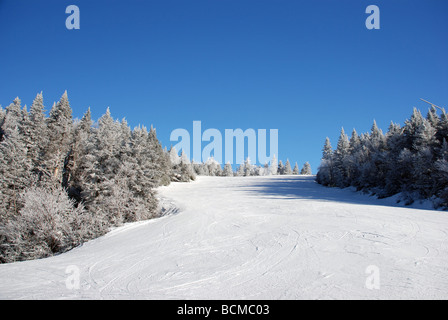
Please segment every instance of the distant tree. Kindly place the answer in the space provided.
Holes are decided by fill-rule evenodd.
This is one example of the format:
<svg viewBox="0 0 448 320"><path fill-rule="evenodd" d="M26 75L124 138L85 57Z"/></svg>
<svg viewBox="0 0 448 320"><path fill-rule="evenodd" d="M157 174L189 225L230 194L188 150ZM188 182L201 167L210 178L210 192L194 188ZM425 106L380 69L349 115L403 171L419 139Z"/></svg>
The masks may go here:
<svg viewBox="0 0 448 320"><path fill-rule="evenodd" d="M318 172L316 176L316 181L321 184L327 186L334 186L335 182L334 175L334 159L332 147L329 138L327 137L323 148L322 155L321 163L319 167Z"/></svg>
<svg viewBox="0 0 448 320"><path fill-rule="evenodd" d="M187 182L191 181L196 179L196 175L194 170L186 154L182 151L181 156L181 161L180 165L181 167L181 171L182 181ZM221 169L218 163L218 167L215 172L216 175L220 175L220 170L217 169Z"/></svg>
<svg viewBox="0 0 448 320"><path fill-rule="evenodd" d="M291 175L292 173L291 165L290 164L289 159L288 158L285 164L284 171L285 176L286 175Z"/></svg>
<svg viewBox="0 0 448 320"><path fill-rule="evenodd" d="M235 175L236 176L240 177L245 175L245 164L243 163L244 164L240 164Z"/></svg>
<svg viewBox="0 0 448 320"><path fill-rule="evenodd" d="M279 175L284 175L285 173L285 167L281 159L280 161L279 159L278 164L278 171L277 171Z"/></svg>
<svg viewBox="0 0 448 320"><path fill-rule="evenodd" d="M294 175L298 175L299 173L299 168L297 163L296 161L292 174Z"/></svg>
<svg viewBox="0 0 448 320"><path fill-rule="evenodd" d="M242 175L246 176L250 176L253 175L253 169L254 171L253 165L252 165L249 157L247 157L244 164L243 170L244 174Z"/></svg>
<svg viewBox="0 0 448 320"><path fill-rule="evenodd" d="M233 168L232 167L230 163L231 162L227 162L225 166L224 167L223 174L221 175L229 177L230 176L234 176Z"/></svg>
<svg viewBox="0 0 448 320"><path fill-rule="evenodd" d="M274 154L270 162L270 175L277 175L278 173L278 164L277 159L275 155Z"/></svg>
<svg viewBox="0 0 448 320"><path fill-rule="evenodd" d="M311 167L309 163L310 162L306 162L303 167L300 173L302 175L312 175L312 172Z"/></svg>

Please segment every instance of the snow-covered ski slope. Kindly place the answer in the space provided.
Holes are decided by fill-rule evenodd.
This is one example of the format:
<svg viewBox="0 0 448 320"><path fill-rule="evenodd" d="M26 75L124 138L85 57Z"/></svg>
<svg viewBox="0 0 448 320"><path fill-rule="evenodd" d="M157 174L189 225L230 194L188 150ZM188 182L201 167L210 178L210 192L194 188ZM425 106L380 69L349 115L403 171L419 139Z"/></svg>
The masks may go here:
<svg viewBox="0 0 448 320"><path fill-rule="evenodd" d="M180 212L149 221L131 224L115 229L105 236L87 243L69 252L47 259L0 265L0 299L448 299L448 212L396 206L391 199L379 200L347 190L326 188L314 183L314 177L292 176L231 178L217 177L200 177L194 183L176 183L159 189L159 196L175 203ZM75 286L79 278L79 289Z"/></svg>

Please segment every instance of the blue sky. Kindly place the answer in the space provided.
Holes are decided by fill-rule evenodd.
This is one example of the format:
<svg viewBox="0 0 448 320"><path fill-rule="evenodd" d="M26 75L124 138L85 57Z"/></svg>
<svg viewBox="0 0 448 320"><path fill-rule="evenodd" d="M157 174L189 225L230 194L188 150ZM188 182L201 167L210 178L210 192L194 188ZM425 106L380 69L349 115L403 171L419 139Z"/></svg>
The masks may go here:
<svg viewBox="0 0 448 320"><path fill-rule="evenodd" d="M355 126L358 132L369 131L374 119L386 131L391 120L401 123L411 115L414 106L426 111L428 106L418 99L423 98L442 106L448 106L448 1L442 0L355 0L293 0L197 0L129 1L0 0L0 103L4 108L18 95L24 104L30 105L37 92L43 91L47 110L67 89L75 117L80 117L90 105L94 118L100 117L109 106L114 117L127 119L131 126L153 124L163 145L170 147L170 132L178 127L192 130L193 120L201 120L203 129L216 128L224 134L224 129L279 129L279 158L302 164L308 160L316 173L325 137L329 137L335 147L342 126L349 134ZM369 30L365 27L366 7L372 3L380 8L381 30ZM76 4L80 10L80 30L69 30L65 28L66 6Z"/></svg>

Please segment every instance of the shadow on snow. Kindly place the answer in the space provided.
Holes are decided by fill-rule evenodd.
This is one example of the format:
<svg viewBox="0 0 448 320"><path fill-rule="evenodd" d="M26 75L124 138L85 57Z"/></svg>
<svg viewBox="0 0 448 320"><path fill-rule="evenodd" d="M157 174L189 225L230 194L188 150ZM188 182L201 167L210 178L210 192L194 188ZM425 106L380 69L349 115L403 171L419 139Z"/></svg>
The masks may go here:
<svg viewBox="0 0 448 320"><path fill-rule="evenodd" d="M396 207L409 209L428 210L435 210L423 206L416 208L412 206L406 206L402 203L397 203L397 197L379 199L375 196L368 195L357 191L351 187L343 189L334 187L334 188L322 186L315 181L315 176L277 176L258 180L243 189L247 191L255 193L259 196L261 194L266 196L266 198L316 200L363 205L368 205Z"/></svg>

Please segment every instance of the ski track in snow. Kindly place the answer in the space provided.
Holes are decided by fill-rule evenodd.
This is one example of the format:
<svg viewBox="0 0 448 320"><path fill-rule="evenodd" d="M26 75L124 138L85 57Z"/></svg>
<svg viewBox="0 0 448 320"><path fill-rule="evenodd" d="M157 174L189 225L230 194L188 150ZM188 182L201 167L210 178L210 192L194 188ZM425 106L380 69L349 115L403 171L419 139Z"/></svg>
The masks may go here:
<svg viewBox="0 0 448 320"><path fill-rule="evenodd" d="M294 176L274 176L270 177L200 177L193 183L176 183L157 189L167 214L160 218L126 225L70 251L50 258L0 265L0 299L448 299L448 212L428 210L399 206L390 199L380 200L345 189L334 189L322 187L313 181L314 177ZM366 289L366 268L371 265L379 267L380 290ZM80 288L68 289L65 282L70 275L65 269L75 265L79 270Z"/></svg>

